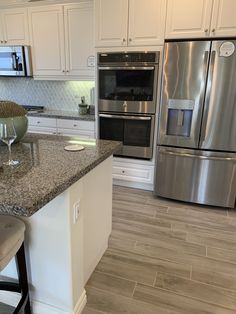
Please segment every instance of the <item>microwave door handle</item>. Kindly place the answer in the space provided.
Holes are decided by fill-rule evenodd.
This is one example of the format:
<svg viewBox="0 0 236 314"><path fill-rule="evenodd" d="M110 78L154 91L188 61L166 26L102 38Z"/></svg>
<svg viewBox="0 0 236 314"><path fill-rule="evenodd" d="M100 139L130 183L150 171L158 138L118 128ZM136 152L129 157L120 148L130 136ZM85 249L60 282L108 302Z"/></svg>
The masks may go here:
<svg viewBox="0 0 236 314"><path fill-rule="evenodd" d="M12 55L12 60L13 70L16 71L18 70L17 63L17 57L15 52L14 52L10 55Z"/></svg>
<svg viewBox="0 0 236 314"><path fill-rule="evenodd" d="M149 121L153 118L152 117L148 117L128 116L116 115L106 114L99 114L99 117L114 119L114 118L116 119L131 120L138 120Z"/></svg>

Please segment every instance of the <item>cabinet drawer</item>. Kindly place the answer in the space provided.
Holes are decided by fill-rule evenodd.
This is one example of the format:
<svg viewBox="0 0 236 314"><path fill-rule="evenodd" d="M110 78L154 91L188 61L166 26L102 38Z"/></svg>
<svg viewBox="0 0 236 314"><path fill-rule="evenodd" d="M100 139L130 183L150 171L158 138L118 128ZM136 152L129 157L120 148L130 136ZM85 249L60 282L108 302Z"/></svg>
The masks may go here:
<svg viewBox="0 0 236 314"><path fill-rule="evenodd" d="M35 126L29 125L28 130L29 133L34 133L47 134L51 134L56 135L57 133L56 128L45 127Z"/></svg>
<svg viewBox="0 0 236 314"><path fill-rule="evenodd" d="M90 131L79 130L75 129L66 129L58 128L58 133L57 133L58 135L69 136L77 136L81 138L95 138L95 136L94 132Z"/></svg>
<svg viewBox="0 0 236 314"><path fill-rule="evenodd" d="M123 165L121 164L113 163L113 178L115 179L129 181L134 182L153 183L153 176L154 170L153 166L136 165L130 164Z"/></svg>
<svg viewBox="0 0 236 314"><path fill-rule="evenodd" d="M95 123L92 121L86 121L76 120L62 119L58 119L57 122L57 127L63 129L68 129L85 130L94 131L95 129Z"/></svg>
<svg viewBox="0 0 236 314"><path fill-rule="evenodd" d="M55 128L57 127L57 122L55 118L51 118L37 117L28 117L29 125L30 126L46 127Z"/></svg>

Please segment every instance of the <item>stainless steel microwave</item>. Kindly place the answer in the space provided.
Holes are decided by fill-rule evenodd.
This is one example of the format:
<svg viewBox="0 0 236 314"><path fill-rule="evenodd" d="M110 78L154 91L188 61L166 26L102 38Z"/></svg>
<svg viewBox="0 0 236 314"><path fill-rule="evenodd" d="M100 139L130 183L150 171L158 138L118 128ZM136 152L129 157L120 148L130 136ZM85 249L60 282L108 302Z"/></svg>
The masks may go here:
<svg viewBox="0 0 236 314"><path fill-rule="evenodd" d="M11 76L24 77L28 77L33 75L32 70L32 64L31 60L30 47L28 46L0 46L0 76Z"/></svg>

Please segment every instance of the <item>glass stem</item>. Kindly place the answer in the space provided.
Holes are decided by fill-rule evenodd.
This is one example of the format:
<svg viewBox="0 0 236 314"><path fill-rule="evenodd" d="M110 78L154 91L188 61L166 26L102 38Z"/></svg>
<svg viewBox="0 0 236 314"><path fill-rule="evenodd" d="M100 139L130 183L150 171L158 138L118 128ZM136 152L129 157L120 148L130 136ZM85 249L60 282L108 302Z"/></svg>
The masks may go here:
<svg viewBox="0 0 236 314"><path fill-rule="evenodd" d="M12 155L11 148L11 144L8 144L9 156L9 163L12 159Z"/></svg>

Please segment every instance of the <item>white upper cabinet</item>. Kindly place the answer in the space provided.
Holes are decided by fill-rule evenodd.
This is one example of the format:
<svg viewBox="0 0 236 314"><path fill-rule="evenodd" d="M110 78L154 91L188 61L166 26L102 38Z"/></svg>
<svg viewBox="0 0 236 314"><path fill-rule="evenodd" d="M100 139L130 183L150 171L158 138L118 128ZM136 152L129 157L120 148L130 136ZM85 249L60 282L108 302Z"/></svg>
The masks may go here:
<svg viewBox="0 0 236 314"><path fill-rule="evenodd" d="M66 68L69 75L83 76L84 78L89 77L94 77L94 69L95 65L94 52L94 25L93 4L84 2L78 4L66 5L64 8L65 34L66 46Z"/></svg>
<svg viewBox="0 0 236 314"><path fill-rule="evenodd" d="M111 47L122 46L127 46L127 38L128 16L128 0L95 0L95 35L96 40L95 45L98 47L106 47L113 46Z"/></svg>
<svg viewBox="0 0 236 314"><path fill-rule="evenodd" d="M164 32L166 5L166 0L150 0L146 1L140 0L95 0L95 43L96 47L110 47L143 46L163 44L164 38Z"/></svg>
<svg viewBox="0 0 236 314"><path fill-rule="evenodd" d="M63 8L59 5L54 6L34 7L29 9L30 32L33 56L34 76L51 75L64 75L66 70L65 65L64 37L63 22Z"/></svg>
<svg viewBox="0 0 236 314"><path fill-rule="evenodd" d="M236 0L168 0L166 24L166 32L165 37L170 39L177 38L203 38L208 37L236 36L236 20L235 16L236 8Z"/></svg>
<svg viewBox="0 0 236 314"><path fill-rule="evenodd" d="M17 8L19 9L5 9L1 10L0 17L0 44L3 45L27 45L29 42L29 35L28 24L27 9L21 8Z"/></svg>
<svg viewBox="0 0 236 314"><path fill-rule="evenodd" d="M205 37L209 35L211 18L212 10L213 0L168 0L167 10L166 27L166 38L186 38Z"/></svg>
<svg viewBox="0 0 236 314"><path fill-rule="evenodd" d="M35 7L29 8L30 32L33 54L34 78L68 79L90 79L94 78L94 41L93 11L93 7L89 1L81 3L68 5L51 5L40 7Z"/></svg>
<svg viewBox="0 0 236 314"><path fill-rule="evenodd" d="M216 36L220 37L225 36L236 36L236 1L234 0L215 0L213 11L211 27L211 36Z"/></svg>

